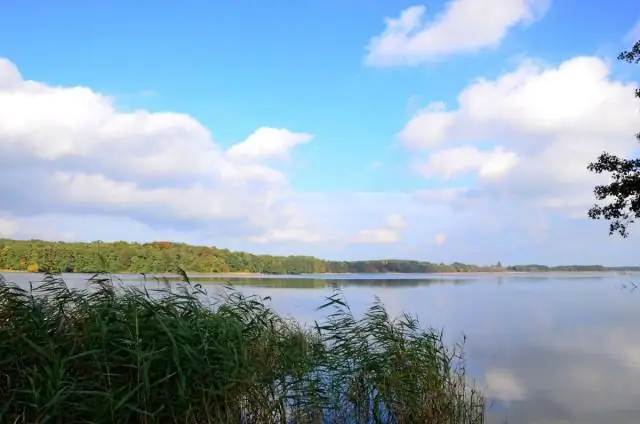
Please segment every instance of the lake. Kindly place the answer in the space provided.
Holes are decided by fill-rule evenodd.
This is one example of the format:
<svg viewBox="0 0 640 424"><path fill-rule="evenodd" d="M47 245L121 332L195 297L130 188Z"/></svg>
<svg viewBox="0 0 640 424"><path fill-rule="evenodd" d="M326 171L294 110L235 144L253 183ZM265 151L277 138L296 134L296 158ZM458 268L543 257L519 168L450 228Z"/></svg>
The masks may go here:
<svg viewBox="0 0 640 424"><path fill-rule="evenodd" d="M543 274L409 275L375 275L331 276L325 275L222 278L199 276L193 279L206 286L211 294L221 289L220 283L232 284L245 293L272 297L271 305L279 312L307 323L322 317L315 309L337 288L341 290L356 314L361 313L378 296L393 316L405 312L418 315L424 327L443 328L446 339L452 343L466 335L465 347L468 373L484 391L489 401L488 422L525 424L564 423L598 424L605 423L638 423L640 418L640 287L636 291L631 281L640 284L640 274L592 273L547 273ZM7 279L23 285L41 278L38 274L3 273ZM89 275L64 275L70 286L83 287ZM121 275L124 284L140 284L143 280L137 275ZM149 280L150 288L158 284Z"/></svg>

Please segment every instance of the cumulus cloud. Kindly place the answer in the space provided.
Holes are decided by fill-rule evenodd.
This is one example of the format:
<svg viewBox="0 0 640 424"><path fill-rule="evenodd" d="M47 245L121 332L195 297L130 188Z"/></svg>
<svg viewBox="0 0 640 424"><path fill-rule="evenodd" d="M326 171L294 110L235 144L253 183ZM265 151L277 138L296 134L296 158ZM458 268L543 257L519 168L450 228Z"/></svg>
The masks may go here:
<svg viewBox="0 0 640 424"><path fill-rule="evenodd" d="M418 149L423 148L435 147L442 143L447 136L448 132L455 121L455 114L446 110L446 105L442 102L432 102L426 107L417 111L416 112L398 135L401 142L405 147Z"/></svg>
<svg viewBox="0 0 640 424"><path fill-rule="evenodd" d="M359 231L358 235L351 241L355 243L366 243L381 244L396 243L400 241L402 237L401 230L406 227L406 223L403 217L399 214L390 214L387 218L384 224L377 228L367 228Z"/></svg>
<svg viewBox="0 0 640 424"><path fill-rule="evenodd" d="M285 253L300 252L303 244L392 243L399 240L406 224L403 217L380 206L392 197L350 194L342 202L334 202L330 194L307 195L293 191L284 172L273 160L290 158L292 149L313 139L311 134L280 128L261 127L236 144L225 149L212 138L210 131L189 115L171 112L125 111L110 97L86 87L53 86L23 78L15 64L3 58L0 63L0 191L4 194L0 212L0 236L21 238L129 240L174 239L200 243L210 240L219 245L248 249L252 246L299 243ZM380 229L372 225L380 219L386 220ZM404 201L406 209L411 207L411 201Z"/></svg>
<svg viewBox="0 0 640 424"><path fill-rule="evenodd" d="M0 59L0 163L4 213L19 215L45 213L106 215L116 217L134 217L157 224L182 222L186 225L215 220L228 221L227 234L261 233L278 221L283 226L280 230L309 239L310 228L302 230L300 222L288 229L287 191L289 182L283 172L265 163L266 159L286 157L291 149L312 139L310 134L265 127L257 129L245 140L225 150L213 140L208 129L188 115L179 113L138 111L126 112L119 109L112 98L85 87L58 87L24 79L14 64L5 59Z"/></svg>
<svg viewBox="0 0 640 424"><path fill-rule="evenodd" d="M56 227L55 223L48 223L44 220L31 217L27 218L8 218L0 216L0 238L40 239L52 239L62 241L72 241L74 238L74 234L68 231L61 231ZM46 223L49 225L42 225Z"/></svg>
<svg viewBox="0 0 640 424"><path fill-rule="evenodd" d="M444 10L438 13L431 19L426 18L427 8L421 5L412 6L402 11L398 18L386 18L386 25L382 34L372 38L367 49L366 63L373 66L410 65L440 59L455 54L471 52L484 48L498 46L512 27L531 23L545 12L549 4L549 0L451 0L445 6Z"/></svg>
<svg viewBox="0 0 640 424"><path fill-rule="evenodd" d="M633 95L635 84L615 80L611 75L607 62L596 57L575 57L556 66L546 66L530 60L524 61L516 69L493 80L479 79L466 88L457 96L457 108L443 109L441 102L417 112L398 135L402 144L412 152L424 151L430 156L416 167L423 175L451 178L474 171L478 181L471 191L474 197L513 199L524 202L532 201L538 206L584 215L586 209L593 201L593 185L605 181L606 176L596 176L585 169L604 150L628 157L638 147L633 135L638 129L638 107ZM480 150L476 144L489 141L498 144L491 150Z"/></svg>
<svg viewBox="0 0 640 424"><path fill-rule="evenodd" d="M9 238L15 236L19 228L16 222L12 221L12 220L0 218L0 237Z"/></svg>
<svg viewBox="0 0 640 424"><path fill-rule="evenodd" d="M250 237L248 240L255 243L265 244L270 243L279 243L297 241L307 243L314 243L327 242L329 239L321 233L305 228L289 228L279 229L268 229L266 232L258 236Z"/></svg>
<svg viewBox="0 0 640 424"><path fill-rule="evenodd" d="M312 139L312 135L304 133L293 133L285 129L263 128L259 128L244 141L235 145L228 149L227 153L232 158L253 160L258 159L285 157L288 155L290 149L300 144L306 143Z"/></svg>
<svg viewBox="0 0 640 424"><path fill-rule="evenodd" d="M398 230L403 228L407 225L402 215L398 214L392 214L387 217L386 225L391 229L395 229Z"/></svg>
<svg viewBox="0 0 640 424"><path fill-rule="evenodd" d="M486 396L504 401L523 400L526 394L525 388L523 386L517 379L515 375L507 370L499 369L493 369L486 372L484 378L484 387Z"/></svg>
<svg viewBox="0 0 640 424"><path fill-rule="evenodd" d="M309 214L304 212L294 204L290 203L283 208L283 213L267 227L264 232L256 236L250 237L248 241L259 244L278 243L300 242L307 243L324 243L332 241L340 241L340 235L336 234L330 230L321 231L314 229L308 218Z"/></svg>
<svg viewBox="0 0 640 424"><path fill-rule="evenodd" d="M440 150L432 154L425 163L418 166L418 171L425 176L441 176L448 179L473 171L477 171L479 178L486 180L498 179L503 177L518 163L518 154L511 152L506 152L502 147L497 147L490 151L481 151L473 146L462 146L449 149Z"/></svg>

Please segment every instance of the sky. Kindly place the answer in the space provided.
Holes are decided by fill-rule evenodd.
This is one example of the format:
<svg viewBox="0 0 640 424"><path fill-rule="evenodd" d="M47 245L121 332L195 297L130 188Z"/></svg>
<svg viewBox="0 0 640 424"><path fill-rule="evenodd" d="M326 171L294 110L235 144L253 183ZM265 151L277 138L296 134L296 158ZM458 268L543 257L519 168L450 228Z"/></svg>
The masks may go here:
<svg viewBox="0 0 640 424"><path fill-rule="evenodd" d="M627 157L637 154L640 108L632 93L640 80L640 67L616 61L616 55L640 38L640 7L635 1L521 0L380 1L350 0L131 1L115 0L103 4L66 0L51 2L0 0L0 237L57 240L149 241L168 240L270 254L306 254L331 259L405 258L438 262L638 265L640 229L632 227L629 239L608 235L608 222L587 219L594 185L609 181L585 169L604 150Z"/></svg>

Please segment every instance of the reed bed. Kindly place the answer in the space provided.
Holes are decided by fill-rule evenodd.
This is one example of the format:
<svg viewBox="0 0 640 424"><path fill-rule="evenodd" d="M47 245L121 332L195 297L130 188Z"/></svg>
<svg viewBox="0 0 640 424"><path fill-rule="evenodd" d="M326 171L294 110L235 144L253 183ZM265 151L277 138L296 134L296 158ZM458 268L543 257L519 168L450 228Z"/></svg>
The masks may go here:
<svg viewBox="0 0 640 424"><path fill-rule="evenodd" d="M143 287L124 287L107 275L95 275L86 290L69 289L60 276L47 274L42 282L27 289L0 280L0 423L138 423L307 424L318 423L371 424L413 423L474 424L484 422L483 396L467 383L459 349L445 347L440 332L421 330L417 319L408 315L393 320L377 300L362 317L355 317L339 292L328 298L322 307L327 318L308 328L278 315L268 305L268 299L246 296L230 288L217 296L211 296L184 275L184 283L150 291Z"/></svg>

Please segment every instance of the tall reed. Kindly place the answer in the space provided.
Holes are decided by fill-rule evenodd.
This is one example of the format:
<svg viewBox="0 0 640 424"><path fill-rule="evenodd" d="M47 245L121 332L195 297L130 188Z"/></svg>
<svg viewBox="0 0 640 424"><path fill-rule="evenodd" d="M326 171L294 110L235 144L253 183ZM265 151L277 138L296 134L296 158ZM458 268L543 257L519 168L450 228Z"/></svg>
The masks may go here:
<svg viewBox="0 0 640 424"><path fill-rule="evenodd" d="M106 275L94 275L87 290L70 289L58 275L47 275L41 284L25 289L1 280L0 285L0 423L216 423L229 424L342 423L346 424L375 423L483 423L484 407L482 395L467 384L460 356L445 346L438 332L421 330L417 320L407 315L394 321L377 300L363 316L356 318L338 292L320 307L327 312L327 318L308 329L275 313L262 298L244 295L230 288L214 298L184 276L184 284L150 291L143 287L125 287Z"/></svg>

